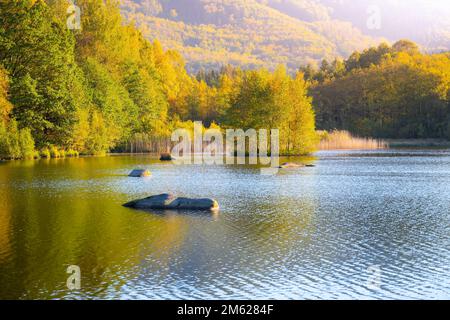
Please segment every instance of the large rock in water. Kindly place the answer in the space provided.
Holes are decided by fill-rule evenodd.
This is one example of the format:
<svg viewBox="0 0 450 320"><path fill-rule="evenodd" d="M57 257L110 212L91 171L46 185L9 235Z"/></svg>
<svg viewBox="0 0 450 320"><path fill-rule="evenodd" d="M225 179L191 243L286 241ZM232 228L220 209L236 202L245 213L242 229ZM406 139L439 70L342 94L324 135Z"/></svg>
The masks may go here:
<svg viewBox="0 0 450 320"><path fill-rule="evenodd" d="M143 169L134 169L129 175L129 177L147 177L151 176L151 172L149 170Z"/></svg>
<svg viewBox="0 0 450 320"><path fill-rule="evenodd" d="M138 200L132 201L128 203L124 204L125 207L137 209L177 210L218 210L219 208L218 202L212 199L199 199L181 198L176 198L171 194L161 194Z"/></svg>

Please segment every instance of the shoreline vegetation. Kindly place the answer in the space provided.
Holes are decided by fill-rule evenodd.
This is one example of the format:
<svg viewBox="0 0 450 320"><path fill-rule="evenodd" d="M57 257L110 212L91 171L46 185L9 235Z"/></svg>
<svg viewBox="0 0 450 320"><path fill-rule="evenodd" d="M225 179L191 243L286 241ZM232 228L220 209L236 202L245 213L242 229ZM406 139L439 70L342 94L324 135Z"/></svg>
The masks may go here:
<svg viewBox="0 0 450 320"><path fill-rule="evenodd" d="M319 131L320 140L318 148L320 150L366 150L387 149L389 146L387 142L383 140L379 139L367 138L361 138L353 136L347 131L341 131L335 130L330 132L324 131Z"/></svg>
<svg viewBox="0 0 450 320"><path fill-rule="evenodd" d="M192 130L194 121L202 121L206 128L229 129L280 129L280 154L295 155L309 155L320 149L373 149L386 148L392 138L391 146L418 139L424 143L436 140L450 140L450 53L423 54L412 41L401 40L392 45L384 43L360 52L355 52L347 59L324 60L320 65L299 66L295 73L282 65L273 70L266 68L247 70L228 65L218 70L203 70L196 75L187 73L183 57L176 50L164 50L159 42L147 40L133 23L127 23L121 14L119 2L112 0L78 0L77 4L83 13L81 17L82 30L68 30L67 25L67 2L57 0L13 0L0 2L0 124L0 159L75 157L81 155L101 155L124 152L167 152L171 133L178 128Z"/></svg>
<svg viewBox="0 0 450 320"><path fill-rule="evenodd" d="M360 150L414 149L417 148L450 149L450 141L439 139L384 139L363 138L354 136L345 131L334 130L330 132L324 131L317 131L319 142L316 151ZM92 157L138 155L152 155L159 157L166 152L160 152L174 145L170 140L164 139L159 139L156 141L140 141L134 145L127 151L101 153L97 154L81 154L74 150L64 150L53 147L39 151L30 152L29 156L18 158L0 158L0 161L19 160L59 159L85 157ZM301 154L292 154L282 153L279 157L306 156Z"/></svg>

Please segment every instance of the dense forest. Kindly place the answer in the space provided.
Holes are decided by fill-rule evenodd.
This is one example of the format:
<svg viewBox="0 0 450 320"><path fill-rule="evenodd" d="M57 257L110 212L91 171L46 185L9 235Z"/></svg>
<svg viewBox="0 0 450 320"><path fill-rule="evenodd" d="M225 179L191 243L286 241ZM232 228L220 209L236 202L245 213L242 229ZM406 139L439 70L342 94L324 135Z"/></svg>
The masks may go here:
<svg viewBox="0 0 450 320"><path fill-rule="evenodd" d="M205 127L256 129L279 128L282 154L308 154L315 150L318 138L315 130L345 130L362 137L393 138L450 138L450 53L423 54L415 43L403 39L391 46L385 43L350 55L348 59L323 60L321 66L308 65L300 66L294 72L281 64L272 71L268 68L243 69L229 65L206 71L202 69L195 75L188 74L183 56L175 50L164 50L159 41L149 42L135 26L124 19L117 0L77 0L82 12L82 30L71 30L66 26L68 2L55 0L14 0L0 3L0 157L6 159L70 156L81 154L102 154L112 151L154 151L161 147L158 142L166 142L175 128L193 129L193 121L203 121Z"/></svg>
<svg viewBox="0 0 450 320"><path fill-rule="evenodd" d="M355 52L346 60L323 61L320 69L316 70L310 66L300 68L311 83L311 94L314 98L314 104L317 116L317 125L321 130L344 129L360 136L382 138L450 138L450 54L446 53L429 55L420 53L417 44L403 39L392 46L384 44L359 52Z"/></svg>
<svg viewBox="0 0 450 320"><path fill-rule="evenodd" d="M315 124L311 101L307 94L308 86L301 73L291 77L282 66L272 73L264 69L255 71L235 69L219 74L216 85L210 85L186 73L184 60L178 52L172 50L164 51L158 41L151 43L132 25L124 23L117 1L89 0L76 1L82 12L82 30L68 30L66 23L68 2L56 0L14 0L0 3L0 109L2 117L0 123L0 158L49 157L82 154L102 154L111 150L124 151L135 141L167 140L174 128L192 128L194 120L202 120L208 126L217 126L218 121L222 127L253 128L280 128L285 139L281 148L282 152L302 154L311 152L315 146Z"/></svg>

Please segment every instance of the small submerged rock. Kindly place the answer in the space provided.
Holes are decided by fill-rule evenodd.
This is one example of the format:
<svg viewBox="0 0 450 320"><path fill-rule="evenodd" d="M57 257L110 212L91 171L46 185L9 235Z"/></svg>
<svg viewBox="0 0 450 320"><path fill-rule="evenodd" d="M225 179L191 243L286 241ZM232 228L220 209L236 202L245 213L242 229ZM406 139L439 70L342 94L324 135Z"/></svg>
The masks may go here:
<svg viewBox="0 0 450 320"><path fill-rule="evenodd" d="M125 207L137 209L176 210L210 210L214 211L219 209L219 205L217 201L213 199L206 198L202 199L195 199L179 197L175 197L171 194L161 194L137 200L124 204Z"/></svg>
<svg viewBox="0 0 450 320"><path fill-rule="evenodd" d="M308 165L296 163L286 162L288 163L284 163L278 168L282 169L297 168L311 167L315 167L315 165L308 164Z"/></svg>
<svg viewBox="0 0 450 320"><path fill-rule="evenodd" d="M149 170L143 169L134 169L129 175L129 177L147 177L151 176L151 172Z"/></svg>
<svg viewBox="0 0 450 320"><path fill-rule="evenodd" d="M302 168L306 166L302 164L292 163L283 163L279 168L283 169L286 168Z"/></svg>

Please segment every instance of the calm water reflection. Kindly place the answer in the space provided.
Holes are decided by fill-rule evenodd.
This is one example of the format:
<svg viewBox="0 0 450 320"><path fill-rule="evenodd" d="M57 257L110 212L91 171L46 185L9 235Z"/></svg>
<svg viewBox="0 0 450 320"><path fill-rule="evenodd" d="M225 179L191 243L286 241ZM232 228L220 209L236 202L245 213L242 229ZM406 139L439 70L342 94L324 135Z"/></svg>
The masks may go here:
<svg viewBox="0 0 450 320"><path fill-rule="evenodd" d="M373 152L323 152L318 154L317 167L284 171L274 177L260 176L258 168L245 166L175 166L144 156L71 159L0 163L0 298L46 299L65 298L195 299L324 298L426 298L437 299L450 298L450 153L445 151L379 151ZM221 211L218 215L166 212L162 214L134 211L121 206L125 201L169 191L182 196L213 197L220 201ZM80 265L82 273L81 291L71 292L66 288L66 268L70 265ZM151 179L132 179L125 176L132 168L146 166L154 173ZM366 285L373 265L381 269L381 285L379 289Z"/></svg>

